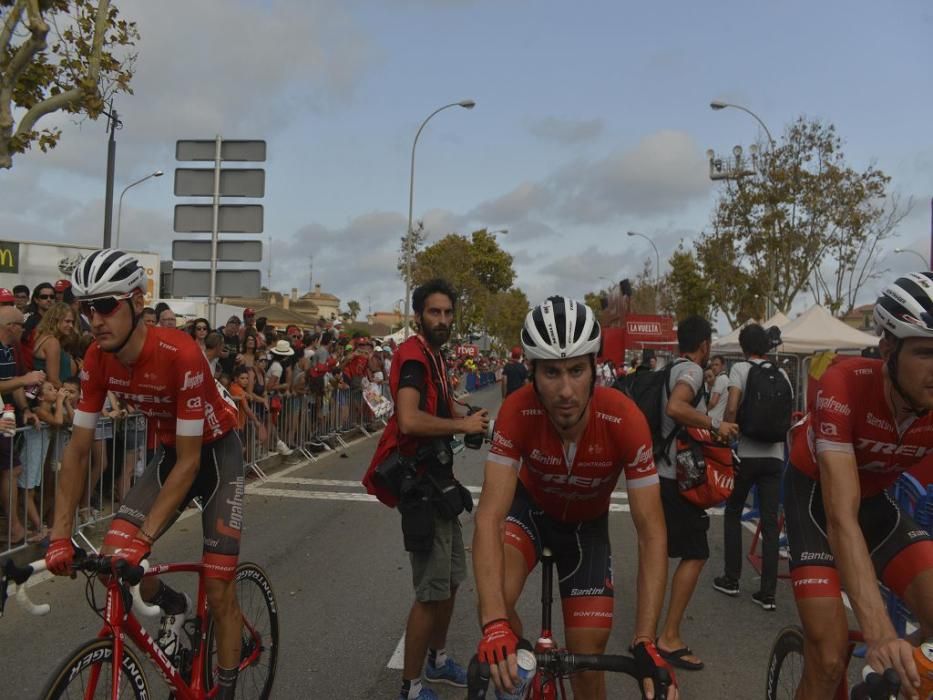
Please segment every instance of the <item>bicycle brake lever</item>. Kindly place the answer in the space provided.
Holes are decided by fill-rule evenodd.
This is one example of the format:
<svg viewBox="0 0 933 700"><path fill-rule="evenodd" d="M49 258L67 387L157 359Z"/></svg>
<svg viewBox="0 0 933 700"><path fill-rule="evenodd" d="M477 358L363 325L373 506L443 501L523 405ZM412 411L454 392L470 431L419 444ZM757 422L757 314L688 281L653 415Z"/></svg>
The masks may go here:
<svg viewBox="0 0 933 700"><path fill-rule="evenodd" d="M140 593L140 583L130 587L133 603L133 610L138 616L152 618L161 616L161 608L157 605L150 605L143 600ZM144 572L148 571L150 567L148 560L143 560L140 564Z"/></svg>
<svg viewBox="0 0 933 700"><path fill-rule="evenodd" d="M24 573L28 571L28 575L23 578L21 583L16 583L14 577L10 576L11 581L6 583L5 587L11 585L15 586L15 598L20 606L32 615L41 616L48 614L51 608L48 603L38 604L33 603L28 596L26 584L28 578L37 573L46 572L46 565L44 560L37 560L19 570Z"/></svg>

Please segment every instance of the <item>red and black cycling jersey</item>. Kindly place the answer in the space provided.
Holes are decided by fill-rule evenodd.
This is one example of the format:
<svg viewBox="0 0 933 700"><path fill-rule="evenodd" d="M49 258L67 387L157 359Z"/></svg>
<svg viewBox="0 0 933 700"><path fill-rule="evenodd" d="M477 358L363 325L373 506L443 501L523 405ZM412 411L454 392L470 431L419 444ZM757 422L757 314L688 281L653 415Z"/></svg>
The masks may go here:
<svg viewBox="0 0 933 700"><path fill-rule="evenodd" d="M933 453L933 412L896 424L885 395L881 360L854 358L833 363L820 379L819 388L807 417L792 430L790 460L795 467L815 480L819 479L818 454L829 451L844 452L854 455L857 465L862 499L877 495L893 483L902 472L910 470Z"/></svg>
<svg viewBox="0 0 933 700"><path fill-rule="evenodd" d="M174 446L176 436L202 436L204 443L213 442L234 428L237 420L236 409L224 400L219 393L206 358L196 342L182 331L154 326L148 328L143 348L135 363L128 368L113 354L102 351L96 342L89 347L81 374L81 396L74 418L74 426L94 429L109 390L146 416L157 433L158 441L167 446Z"/></svg>
<svg viewBox="0 0 933 700"><path fill-rule="evenodd" d="M634 402L619 391L597 386L588 407L588 421L582 437L565 452L562 441L531 385L526 385L508 396L501 407L496 420L494 437L488 458L491 462L519 468L519 478L534 503L548 515L563 522L581 522L600 517L608 511L611 496L620 476L624 471L628 490L659 483L652 452L651 435L645 418Z"/></svg>

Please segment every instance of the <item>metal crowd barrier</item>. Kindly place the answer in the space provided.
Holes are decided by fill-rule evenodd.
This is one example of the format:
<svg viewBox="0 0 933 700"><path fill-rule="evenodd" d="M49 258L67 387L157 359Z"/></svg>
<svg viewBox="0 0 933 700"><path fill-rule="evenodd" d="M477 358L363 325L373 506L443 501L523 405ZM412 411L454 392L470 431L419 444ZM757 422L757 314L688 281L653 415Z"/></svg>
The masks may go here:
<svg viewBox="0 0 933 700"><path fill-rule="evenodd" d="M1 437L5 444L0 447L0 540L0 556L43 542L54 520L54 499L63 451L71 435L69 427L51 427L43 424L38 428L31 426L17 429L14 438ZM99 421L88 462L89 466L86 483L77 509L75 521L75 537L91 547L90 532L112 518L133 481L141 474L146 462L147 431L145 418L137 413L118 419L103 418Z"/></svg>

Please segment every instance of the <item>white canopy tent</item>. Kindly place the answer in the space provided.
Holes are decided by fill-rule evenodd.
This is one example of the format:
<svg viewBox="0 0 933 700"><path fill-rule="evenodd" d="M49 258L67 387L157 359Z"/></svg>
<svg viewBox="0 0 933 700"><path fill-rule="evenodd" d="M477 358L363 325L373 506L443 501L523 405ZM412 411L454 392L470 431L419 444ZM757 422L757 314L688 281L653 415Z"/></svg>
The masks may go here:
<svg viewBox="0 0 933 700"><path fill-rule="evenodd" d="M822 350L835 350L846 349L855 350L877 345L878 337L858 330L836 318L821 305L815 305L782 328L782 344L779 348L779 353L808 354Z"/></svg>

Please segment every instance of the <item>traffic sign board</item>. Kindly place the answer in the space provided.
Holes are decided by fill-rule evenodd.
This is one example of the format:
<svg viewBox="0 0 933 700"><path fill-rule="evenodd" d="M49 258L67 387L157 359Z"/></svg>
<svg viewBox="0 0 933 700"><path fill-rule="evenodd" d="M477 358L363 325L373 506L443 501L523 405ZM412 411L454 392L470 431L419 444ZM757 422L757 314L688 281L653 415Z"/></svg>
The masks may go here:
<svg viewBox="0 0 933 700"><path fill-rule="evenodd" d="M218 241L217 260L221 262L258 262L262 260L262 242L254 240L248 241L223 241ZM174 261L186 261L207 262L211 261L212 245L211 240L175 240L172 244L172 257Z"/></svg>
<svg viewBox="0 0 933 700"><path fill-rule="evenodd" d="M221 144L221 160L228 161L241 161L262 162L266 161L266 142L262 140L223 140ZM207 140L177 140L176 145L176 161L215 161L216 139Z"/></svg>
<svg viewBox="0 0 933 700"><path fill-rule="evenodd" d="M261 274L260 270L216 270L216 287L215 296L222 297L260 297ZM173 271L173 294L177 297L210 297L211 269L181 269L176 267Z"/></svg>
<svg viewBox="0 0 933 700"><path fill-rule="evenodd" d="M263 233L263 205L242 205L220 204L218 215L218 233ZM181 233L209 233L213 231L213 206L208 204L186 204L175 206L174 223L174 231Z"/></svg>
<svg viewBox="0 0 933 700"><path fill-rule="evenodd" d="M263 169L222 169L220 173L220 182L219 195L223 197L243 197L260 198L264 196L265 174ZM174 194L178 196L214 197L214 169L208 168L177 168L175 172Z"/></svg>

